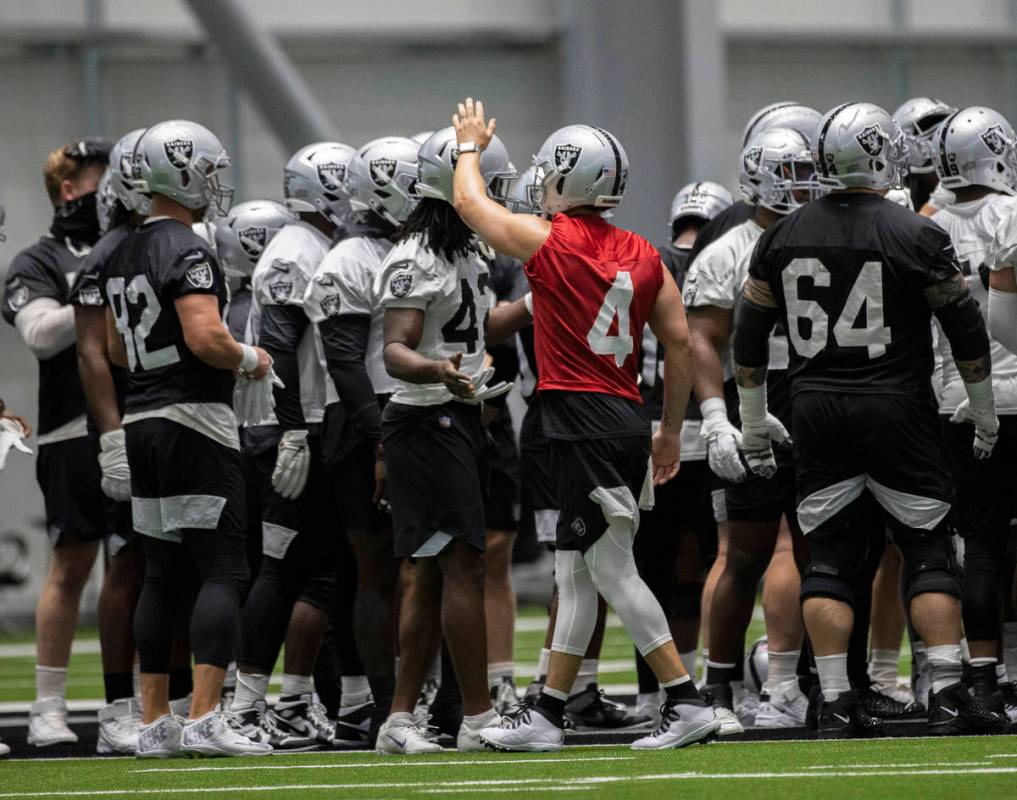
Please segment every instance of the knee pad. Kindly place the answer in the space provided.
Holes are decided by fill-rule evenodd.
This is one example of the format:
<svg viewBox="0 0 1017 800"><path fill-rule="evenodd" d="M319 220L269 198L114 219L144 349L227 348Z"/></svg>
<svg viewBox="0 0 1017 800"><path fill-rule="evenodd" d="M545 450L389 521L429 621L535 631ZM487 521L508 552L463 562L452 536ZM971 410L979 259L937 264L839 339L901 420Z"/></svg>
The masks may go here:
<svg viewBox="0 0 1017 800"><path fill-rule="evenodd" d="M854 607L855 601L854 587L857 581L859 569L864 560L867 543L865 538L846 526L820 527L807 534L810 558L802 582L800 596L802 600L812 597L827 597L844 602Z"/></svg>
<svg viewBox="0 0 1017 800"><path fill-rule="evenodd" d="M327 611L331 608L336 584L336 577L335 572L311 578L305 585L298 598L300 600L320 610Z"/></svg>
<svg viewBox="0 0 1017 800"><path fill-rule="evenodd" d="M555 555L555 578L558 591L558 609L551 650L581 657L585 654L597 622L598 612L598 597L587 566L581 554L577 551L556 550Z"/></svg>
<svg viewBox="0 0 1017 800"><path fill-rule="evenodd" d="M959 577L960 573L956 559L950 530L945 523L941 523L932 530L899 528L894 531L894 538L903 555L905 581L907 586L907 598L909 602L916 596L923 593L945 593L961 599L962 593Z"/></svg>
<svg viewBox="0 0 1017 800"><path fill-rule="evenodd" d="M695 619L701 617L701 603L703 583L680 583L674 585L668 596L668 609L670 616L680 619Z"/></svg>

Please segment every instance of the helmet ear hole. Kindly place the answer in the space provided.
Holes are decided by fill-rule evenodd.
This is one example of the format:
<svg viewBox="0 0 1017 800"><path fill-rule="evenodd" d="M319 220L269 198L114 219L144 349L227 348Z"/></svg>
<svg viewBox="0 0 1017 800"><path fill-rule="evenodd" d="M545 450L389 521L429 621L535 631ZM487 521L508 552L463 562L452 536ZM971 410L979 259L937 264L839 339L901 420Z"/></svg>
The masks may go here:
<svg viewBox="0 0 1017 800"><path fill-rule="evenodd" d="M562 194L564 192L565 182L565 177L560 177L556 183L555 189L558 194Z"/></svg>
<svg viewBox="0 0 1017 800"><path fill-rule="evenodd" d="M190 176L186 170L180 170L180 182L182 187L186 189L190 183Z"/></svg>

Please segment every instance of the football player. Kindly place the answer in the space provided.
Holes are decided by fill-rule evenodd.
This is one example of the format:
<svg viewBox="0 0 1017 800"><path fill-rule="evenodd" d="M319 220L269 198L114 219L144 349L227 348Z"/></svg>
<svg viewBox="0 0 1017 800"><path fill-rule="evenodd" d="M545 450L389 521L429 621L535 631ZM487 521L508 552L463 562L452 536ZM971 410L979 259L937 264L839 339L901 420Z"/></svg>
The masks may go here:
<svg viewBox="0 0 1017 800"><path fill-rule="evenodd" d="M939 128L957 109L940 100L929 97L913 97L901 104L893 113L893 117L903 133L907 147L906 180L905 184L912 208L925 216L932 216L940 208L953 203L953 199L948 189L941 186L934 163L937 157L934 147L934 138Z"/></svg>
<svg viewBox="0 0 1017 800"><path fill-rule="evenodd" d="M990 456L999 426L994 403L989 342L980 312L964 281L948 234L941 227L882 197L897 182L904 155L903 136L889 113L870 103L845 103L826 113L818 129L813 152L819 183L832 191L765 231L755 249L736 324L734 351L745 457L754 474L772 477L777 471L770 440L766 387L771 331L779 319L788 331L799 524L808 535L810 560L802 584L803 614L815 655L822 696L814 733L823 738L879 735L881 722L865 713L847 675L847 650L853 624L853 577L866 556L868 520L858 518L867 494L881 506L904 557L905 583L912 622L924 641L931 671L928 730L940 734L1000 731L1005 723L969 694L962 681L960 587L953 564L947 521L953 490L931 386L932 366L931 318L935 316L950 344L969 403L959 417L974 422L974 456Z"/></svg>
<svg viewBox="0 0 1017 800"><path fill-rule="evenodd" d="M345 429L332 456L335 486L345 498L339 511L357 564L356 594L353 607L354 635L371 691L345 687L337 728L337 741L375 743L379 726L389 715L395 683L395 597L400 562L393 556L391 518L385 511L385 473L381 434L381 413L396 386L383 364L383 313L375 281L392 246L397 227L408 217L416 202L401 181L405 173L414 170L419 144L403 137L386 137L367 143L351 157L342 186L351 206L346 236L325 255L305 291L304 312L318 329L330 378L343 408Z"/></svg>
<svg viewBox="0 0 1017 800"><path fill-rule="evenodd" d="M1013 575L1004 575L1011 520L1017 515L1017 507L1010 480L1017 453L1017 357L990 335L992 382L1000 422L999 437L989 459L975 459L970 448L971 424L943 425L957 491L955 525L964 540L963 619L969 654L971 691L987 709L1017 717L1017 698L997 655L1001 626L1002 597L1010 588ZM931 150L940 184L956 198L930 218L949 233L969 292L986 314L988 303L989 263L997 231L1005 228L1017 210L1012 196L1017 190L1017 159L1014 130L1002 115L989 108L974 106L950 114L934 134ZM942 365L942 392L939 398L939 412L946 417L956 414L966 399L963 381L945 336L937 337Z"/></svg>
<svg viewBox="0 0 1017 800"><path fill-rule="evenodd" d="M46 526L54 552L40 592L36 613L36 699L30 711L28 743L37 746L78 742L78 736L67 726L66 678L72 642L78 619L81 595L108 527L105 498L100 487L101 474L87 430L85 399L76 367L74 311L68 303L71 285L84 257L99 238L96 189L108 162L109 144L96 140L81 140L49 153L44 168L45 187L55 212L48 232L38 241L15 256L6 274L2 313L5 320L14 326L39 362L39 391L37 476L45 503Z"/></svg>
<svg viewBox="0 0 1017 800"><path fill-rule="evenodd" d="M172 120L148 128L134 147L133 171L136 189L151 196L151 214L142 226L121 244L106 265L103 291L107 304L107 334L112 362L129 369L123 421L131 479L133 525L143 536L145 579L135 618L135 636L140 658L144 723L139 733L138 757L166 757L181 752L203 755L257 755L271 753L270 745L251 741L233 729L230 718L217 711L227 665L231 661L240 600L248 575L245 546L245 501L236 418L233 409L234 371L263 397L272 377L270 356L263 350L235 342L222 322L227 297L225 276L209 245L190 229L214 207L227 209L231 191L219 183L219 173L230 161L218 139L204 127L190 121ZM193 561L201 582L189 624L194 658L194 686L188 721L183 722L170 711L168 676L178 594L189 585L179 575Z"/></svg>
<svg viewBox="0 0 1017 800"><path fill-rule="evenodd" d="M701 418L695 405L690 403L682 429L682 469L677 477L657 490L654 509L642 515L640 533L635 546L636 562L641 575L664 608L684 666L690 675L695 675L704 572L703 565L717 552L716 527L710 502L710 482L706 462L705 441L701 435ZM670 241L659 250L679 289L683 288L691 250L700 229L734 202L730 192L717 183L703 181L689 184L679 190L671 204ZM647 327L643 332L642 347L641 391L647 412L657 425L663 410L663 350ZM655 676L637 651L636 663L639 682L637 715L657 716L661 704L659 687Z"/></svg>
<svg viewBox="0 0 1017 800"><path fill-rule="evenodd" d="M240 718L245 735L279 749L301 750L313 746L331 746L336 730L314 698L313 671L332 609L340 527L335 518L322 456L321 426L328 397L318 335L304 309L304 295L336 232L344 227L349 207L342 185L354 148L329 141L305 146L291 157L284 170L284 194L287 208L296 214L265 246L252 275L252 302L246 341L265 348L283 385L275 388L275 415L248 430L249 452L263 477L262 557L258 573L244 606L236 690L231 709ZM267 713L265 699L271 674L296 609L303 618L299 637L289 637L280 701Z"/></svg>
<svg viewBox="0 0 1017 800"><path fill-rule="evenodd" d="M782 537L790 537L800 554L803 544L794 519L794 475L786 449L781 452L781 473L773 483L747 476L737 445L740 436L735 411L726 400L730 364L724 361L730 350L734 306L745 281L752 249L764 231L810 198L813 171L808 139L793 128L775 127L753 134L742 154L740 182L743 194L755 210L752 217L709 244L692 262L685 279L684 297L697 364L695 385L710 468L724 483L723 504L725 556L710 603L709 656L706 665L706 686L713 699L723 735L743 732L743 724L736 714L733 682L738 684L744 637L755 601L757 587L781 539L781 520L785 519L789 529ZM793 599L774 608L764 602L769 624L768 701L746 720L769 728L803 725L807 701L797 685L796 674L803 632ZM778 441L786 439L790 413L785 374L786 338L778 331L771 354L772 429ZM772 592L779 581L796 593L799 578L792 559L789 569L770 572L767 581Z"/></svg>
<svg viewBox="0 0 1017 800"><path fill-rule="evenodd" d="M565 705L595 625L598 592L615 609L636 645L654 671L667 696L659 729L632 744L636 748L680 747L710 737L718 726L711 708L682 666L662 609L636 571L632 549L641 507L652 505L652 486L671 480L679 467L680 431L690 389L692 357L680 294L656 250L641 237L611 226L600 215L621 202L627 178L628 160L617 138L602 129L584 125L567 126L550 135L536 157L536 190L542 211L553 219L512 213L486 196L479 167L494 133L495 121L485 122L482 103L465 100L454 117L460 153L455 175L455 206L463 218L492 248L524 261L531 288L544 429L551 442L551 460L561 512L557 529L556 576L559 591L558 614L547 681L537 703L502 727L491 727L480 734L488 746L508 750L557 750L563 745ZM647 321L665 348L665 399L661 425L652 438L652 474L650 426L637 387L638 343Z"/></svg>
<svg viewBox="0 0 1017 800"><path fill-rule="evenodd" d="M453 165L464 156L459 145L442 130L420 150L435 157L420 160L421 200L400 230L398 241L386 258L378 280L384 316L384 362L397 387L383 414L383 440L396 556L417 559L410 619L401 621L399 671L390 716L378 733L376 751L383 754L412 754L439 751L439 746L425 737L412 713L440 638L444 634L461 691L464 716L456 739L459 750L483 750L478 731L502 721L492 705L488 687L485 616L476 612L484 607L484 550L486 537L480 462L485 438L479 404L508 391L512 384L489 385L493 370L484 366L486 345L508 338L531 319L522 299L508 306L493 307L489 268L477 251L473 234L452 206ZM496 138L484 155L478 174L484 196L512 174L506 148ZM404 177L401 164L375 163L373 169L395 170L394 182L408 188L419 176L410 169Z"/></svg>

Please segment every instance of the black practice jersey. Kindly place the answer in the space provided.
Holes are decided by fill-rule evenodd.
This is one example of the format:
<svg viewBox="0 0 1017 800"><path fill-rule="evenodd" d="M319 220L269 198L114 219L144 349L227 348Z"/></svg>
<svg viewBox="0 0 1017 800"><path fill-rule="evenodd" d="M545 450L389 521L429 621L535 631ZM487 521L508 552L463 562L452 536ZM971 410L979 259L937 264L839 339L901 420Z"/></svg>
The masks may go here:
<svg viewBox="0 0 1017 800"><path fill-rule="evenodd" d="M728 231L752 218L756 209L751 205L743 201L739 201L720 212L701 229L697 236L689 257L689 262L695 259L706 246L718 239Z"/></svg>
<svg viewBox="0 0 1017 800"><path fill-rule="evenodd" d="M77 248L74 243L47 235L15 256L6 274L2 313L8 323L13 324L17 313L29 303L40 298L50 298L63 305L69 302L71 288L82 265L83 256L89 251L87 246ZM85 414L85 400L77 369L76 348L74 343L52 357L39 362L39 378L37 434L44 435L80 417Z"/></svg>
<svg viewBox="0 0 1017 800"><path fill-rule="evenodd" d="M790 354L789 372L793 393L803 390L895 394L929 398L933 366L931 312L923 291L960 271L949 235L934 222L879 196L866 193L837 193L810 203L767 229L757 244L750 267L750 275L769 284L787 326Z"/></svg>
<svg viewBox="0 0 1017 800"><path fill-rule="evenodd" d="M104 293L124 342L130 370L126 403L127 412L153 410L179 403L222 403L232 406L233 375L227 370L213 368L203 362L187 348L175 304L177 298L190 294L211 294L217 296L220 314L226 305L227 291L222 269L205 241L184 224L169 218L146 222L117 249L107 266Z"/></svg>

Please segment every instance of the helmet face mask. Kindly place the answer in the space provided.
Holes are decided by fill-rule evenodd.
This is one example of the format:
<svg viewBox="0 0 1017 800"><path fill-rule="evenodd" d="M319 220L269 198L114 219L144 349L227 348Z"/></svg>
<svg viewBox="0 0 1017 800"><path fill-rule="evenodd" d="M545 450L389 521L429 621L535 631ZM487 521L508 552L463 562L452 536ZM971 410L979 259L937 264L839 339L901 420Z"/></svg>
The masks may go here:
<svg viewBox="0 0 1017 800"><path fill-rule="evenodd" d="M1003 115L990 108L976 106L963 109L950 116L937 130L934 141L934 166L942 186L951 190L971 186L983 186L1012 195L1017 195L1017 138L1012 127Z"/></svg>
<svg viewBox="0 0 1017 800"><path fill-rule="evenodd" d="M786 215L817 196L821 191L815 180L815 171L808 142L802 134L790 128L778 127L759 132L752 137L742 156L740 184L743 194L748 201L782 215Z"/></svg>

